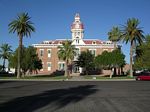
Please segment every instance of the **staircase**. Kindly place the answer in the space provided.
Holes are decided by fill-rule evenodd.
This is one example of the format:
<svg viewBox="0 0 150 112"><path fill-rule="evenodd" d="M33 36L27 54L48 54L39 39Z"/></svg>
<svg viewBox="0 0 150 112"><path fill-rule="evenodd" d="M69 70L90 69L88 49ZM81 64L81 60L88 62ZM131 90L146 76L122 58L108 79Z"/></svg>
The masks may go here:
<svg viewBox="0 0 150 112"><path fill-rule="evenodd" d="M70 74L70 76L75 77L80 76L80 73L74 73Z"/></svg>

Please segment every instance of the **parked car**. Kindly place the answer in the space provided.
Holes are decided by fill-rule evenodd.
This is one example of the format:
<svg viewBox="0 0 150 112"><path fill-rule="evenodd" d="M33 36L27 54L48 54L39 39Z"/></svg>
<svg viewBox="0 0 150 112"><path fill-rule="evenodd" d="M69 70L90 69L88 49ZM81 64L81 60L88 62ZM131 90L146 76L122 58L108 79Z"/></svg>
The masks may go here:
<svg viewBox="0 0 150 112"><path fill-rule="evenodd" d="M144 71L140 73L136 78L136 80L150 80L150 72L148 71Z"/></svg>

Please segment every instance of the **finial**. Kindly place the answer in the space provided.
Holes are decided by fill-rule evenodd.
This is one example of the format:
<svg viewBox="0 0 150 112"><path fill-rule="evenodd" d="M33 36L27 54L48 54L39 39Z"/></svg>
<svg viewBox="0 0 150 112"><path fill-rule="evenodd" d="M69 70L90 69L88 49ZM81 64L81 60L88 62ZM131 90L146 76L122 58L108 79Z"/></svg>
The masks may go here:
<svg viewBox="0 0 150 112"><path fill-rule="evenodd" d="M80 17L79 13L76 13L75 17Z"/></svg>

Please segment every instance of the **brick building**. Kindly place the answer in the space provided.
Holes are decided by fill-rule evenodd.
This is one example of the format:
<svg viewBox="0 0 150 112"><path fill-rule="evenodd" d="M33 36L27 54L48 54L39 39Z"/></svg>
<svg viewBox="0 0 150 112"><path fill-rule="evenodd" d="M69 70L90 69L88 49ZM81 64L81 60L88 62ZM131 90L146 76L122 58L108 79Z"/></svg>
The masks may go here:
<svg viewBox="0 0 150 112"><path fill-rule="evenodd" d="M72 41L72 45L75 45L76 49L77 47L77 52L79 55L82 51L89 50L90 50L92 54L93 54L96 56L100 54L104 51L109 51L110 53L113 49L114 51L114 44L110 41L104 41L97 39L84 39L84 26L80 19L80 18L79 14L76 14L74 20L74 21L71 26L72 39L69 40ZM39 57L42 61L43 65L43 69L42 69L38 72L41 74L49 74L54 72L58 70L64 70L65 64L65 62L61 60L59 60L57 55L58 49L57 47L62 45L62 41L63 42L67 39L55 39L57 40L52 40L44 41L38 44L33 44L34 47L37 48L37 52ZM72 66L72 73L80 73L82 72L82 68L80 68L74 64ZM75 56L73 61L77 61L77 56Z"/></svg>

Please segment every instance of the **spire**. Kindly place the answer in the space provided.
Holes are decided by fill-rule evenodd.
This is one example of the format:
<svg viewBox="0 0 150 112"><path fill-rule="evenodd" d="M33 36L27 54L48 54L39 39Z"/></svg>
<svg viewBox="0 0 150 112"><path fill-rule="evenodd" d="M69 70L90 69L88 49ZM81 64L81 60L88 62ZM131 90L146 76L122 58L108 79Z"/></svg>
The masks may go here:
<svg viewBox="0 0 150 112"><path fill-rule="evenodd" d="M75 22L79 21L78 22L80 21L80 17L79 13L76 13L75 18Z"/></svg>

